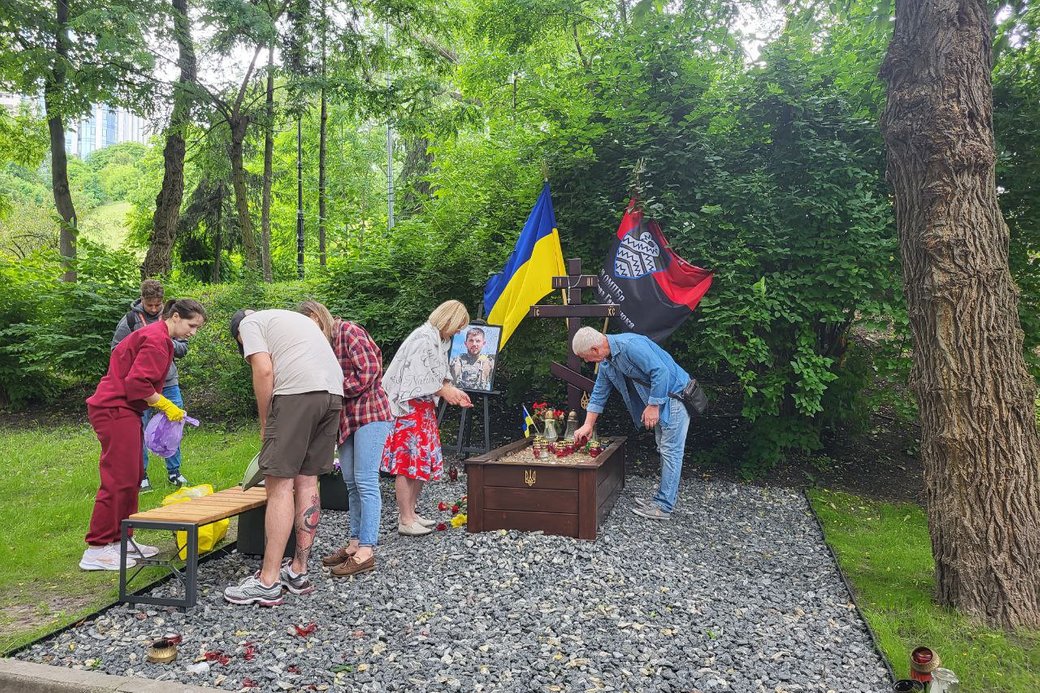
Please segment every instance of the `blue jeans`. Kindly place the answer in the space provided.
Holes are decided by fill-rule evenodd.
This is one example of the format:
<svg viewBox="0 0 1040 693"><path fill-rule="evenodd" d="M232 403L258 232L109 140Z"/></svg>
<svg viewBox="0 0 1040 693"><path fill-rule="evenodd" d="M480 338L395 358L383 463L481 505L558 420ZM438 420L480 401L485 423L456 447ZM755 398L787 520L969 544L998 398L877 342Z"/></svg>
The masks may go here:
<svg viewBox="0 0 1040 693"><path fill-rule="evenodd" d="M381 512L381 495L379 485L379 467L384 445L392 427L392 422L371 422L362 426L349 436L339 447L339 456L343 477L348 490L350 539L358 541L359 545L371 547L377 545Z"/></svg>
<svg viewBox="0 0 1040 693"><path fill-rule="evenodd" d="M664 512L672 512L677 499L686 439L690 422L689 414L681 401L669 397L669 423L664 426L659 423L655 428L655 438L660 453L662 469L660 486L654 500Z"/></svg>
<svg viewBox="0 0 1040 693"><path fill-rule="evenodd" d="M179 385L176 384L164 387L161 394L179 407L183 408L183 401ZM166 468L169 476L179 475L181 464L181 451L179 445L173 456L165 459ZM156 410L151 407L147 408L142 416L142 428L146 427L149 421ZM146 477L149 461L149 451L144 443L142 438L144 472Z"/></svg>

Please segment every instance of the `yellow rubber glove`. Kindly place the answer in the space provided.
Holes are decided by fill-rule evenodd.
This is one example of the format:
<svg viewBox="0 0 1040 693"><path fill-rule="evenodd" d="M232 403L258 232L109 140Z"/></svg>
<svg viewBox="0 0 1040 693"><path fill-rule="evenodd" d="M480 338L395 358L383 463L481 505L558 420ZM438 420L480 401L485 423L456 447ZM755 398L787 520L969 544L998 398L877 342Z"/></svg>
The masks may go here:
<svg viewBox="0 0 1040 693"><path fill-rule="evenodd" d="M158 400L151 406L166 414L167 418L173 422L180 421L186 416L186 411L179 407L166 397L160 395Z"/></svg>

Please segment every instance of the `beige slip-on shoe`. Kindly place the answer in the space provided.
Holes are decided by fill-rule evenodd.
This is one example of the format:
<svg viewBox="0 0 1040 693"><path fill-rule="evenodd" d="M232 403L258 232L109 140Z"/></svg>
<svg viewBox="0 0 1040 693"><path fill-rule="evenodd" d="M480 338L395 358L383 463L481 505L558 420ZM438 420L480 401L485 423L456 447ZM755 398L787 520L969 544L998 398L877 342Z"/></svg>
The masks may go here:
<svg viewBox="0 0 1040 693"><path fill-rule="evenodd" d="M406 536L421 536L429 534L433 532L432 528L423 526L418 522L414 522L410 525L406 525L399 522L398 529L398 534Z"/></svg>

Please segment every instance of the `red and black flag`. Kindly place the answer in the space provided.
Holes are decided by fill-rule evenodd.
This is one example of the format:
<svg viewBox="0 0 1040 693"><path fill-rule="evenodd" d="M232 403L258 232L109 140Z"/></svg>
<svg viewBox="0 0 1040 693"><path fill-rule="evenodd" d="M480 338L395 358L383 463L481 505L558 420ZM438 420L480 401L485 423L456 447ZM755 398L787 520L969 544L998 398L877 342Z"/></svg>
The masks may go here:
<svg viewBox="0 0 1040 693"><path fill-rule="evenodd" d="M688 263L671 249L656 220L645 220L634 199L627 207L603 267L600 271L597 292L599 302L620 304L619 314L611 319L609 331L642 333L656 342L663 341L688 318L711 285L713 273Z"/></svg>

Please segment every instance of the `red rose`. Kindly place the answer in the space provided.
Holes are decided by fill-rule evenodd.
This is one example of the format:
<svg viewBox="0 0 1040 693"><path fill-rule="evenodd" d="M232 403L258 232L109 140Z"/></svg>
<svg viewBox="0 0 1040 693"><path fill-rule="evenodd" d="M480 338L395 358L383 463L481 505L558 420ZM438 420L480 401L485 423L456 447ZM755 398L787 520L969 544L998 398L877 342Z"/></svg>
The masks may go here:
<svg viewBox="0 0 1040 693"><path fill-rule="evenodd" d="M439 502L437 509L440 511L445 511L449 508L448 507L445 502Z"/></svg>
<svg viewBox="0 0 1040 693"><path fill-rule="evenodd" d="M436 530L439 531L444 531L448 529L448 525L445 523L441 522L436 525Z"/></svg>
<svg viewBox="0 0 1040 693"><path fill-rule="evenodd" d="M456 504L452 506L451 511L453 514L459 512L459 505Z"/></svg>

